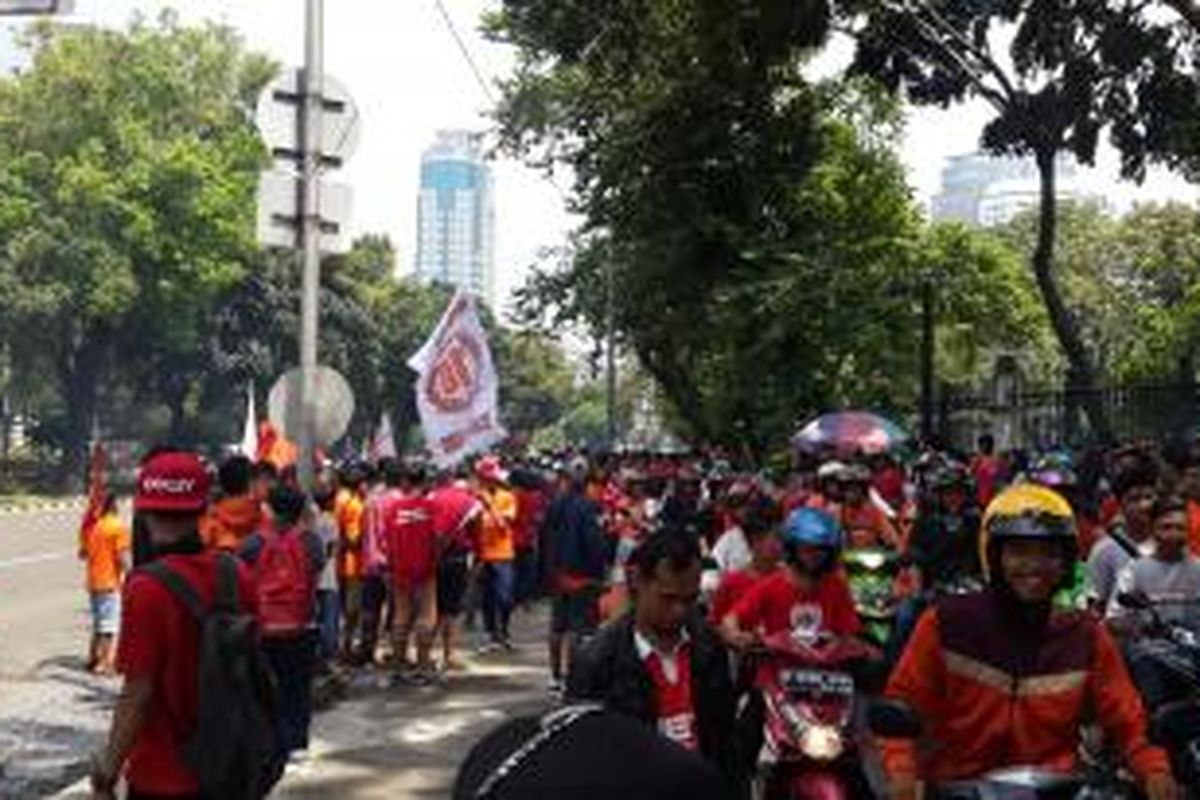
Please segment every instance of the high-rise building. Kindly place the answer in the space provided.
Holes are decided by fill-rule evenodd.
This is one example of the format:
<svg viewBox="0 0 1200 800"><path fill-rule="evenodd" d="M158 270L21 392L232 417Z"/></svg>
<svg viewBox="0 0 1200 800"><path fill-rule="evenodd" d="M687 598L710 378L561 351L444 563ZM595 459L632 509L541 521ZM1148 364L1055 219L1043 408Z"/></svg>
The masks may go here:
<svg viewBox="0 0 1200 800"><path fill-rule="evenodd" d="M491 307L495 307L494 266L494 204L491 171L484 158L481 134L468 131L438 131L436 142L422 155L418 216L418 244L415 271L419 279L446 283L472 291Z"/></svg>
<svg viewBox="0 0 1200 800"><path fill-rule="evenodd" d="M1020 213L1037 207L1040 199L1040 185L1038 172L1033 159L991 156L982 152L949 157L942 171L942 189L932 200L932 218L936 221L956 220L984 226L993 226L1007 223ZM1061 155L1056 165L1057 183L1056 193L1059 201L1082 199L1083 195L1075 183L1078 171L1075 161L1069 155Z"/></svg>

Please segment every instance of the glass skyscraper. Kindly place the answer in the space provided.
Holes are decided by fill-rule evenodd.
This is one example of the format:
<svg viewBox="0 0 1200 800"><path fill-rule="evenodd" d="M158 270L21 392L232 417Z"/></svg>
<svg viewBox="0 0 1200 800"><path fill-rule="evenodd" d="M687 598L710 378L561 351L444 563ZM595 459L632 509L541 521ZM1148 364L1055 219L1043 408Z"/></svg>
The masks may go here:
<svg viewBox="0 0 1200 800"><path fill-rule="evenodd" d="M436 141L422 156L418 217L418 240L416 274L421 279L449 284L472 291L494 309L494 207L491 171L484 159L481 134L456 130L439 132Z"/></svg>

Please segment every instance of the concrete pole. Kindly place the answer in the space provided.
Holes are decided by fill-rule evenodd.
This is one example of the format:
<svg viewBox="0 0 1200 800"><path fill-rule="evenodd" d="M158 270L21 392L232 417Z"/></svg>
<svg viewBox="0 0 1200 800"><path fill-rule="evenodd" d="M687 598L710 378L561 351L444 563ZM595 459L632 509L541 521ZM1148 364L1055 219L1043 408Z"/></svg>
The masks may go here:
<svg viewBox="0 0 1200 800"><path fill-rule="evenodd" d="M302 128L300 137L303 155L301 182L301 229L302 275L300 349L301 383L301 425L297 443L299 451L298 476L304 490L312 491L314 480L313 457L315 446L316 396L316 377L318 341L320 266L320 184L319 175L322 114L323 71L323 0L307 0L306 15L305 64L303 71L301 115Z"/></svg>

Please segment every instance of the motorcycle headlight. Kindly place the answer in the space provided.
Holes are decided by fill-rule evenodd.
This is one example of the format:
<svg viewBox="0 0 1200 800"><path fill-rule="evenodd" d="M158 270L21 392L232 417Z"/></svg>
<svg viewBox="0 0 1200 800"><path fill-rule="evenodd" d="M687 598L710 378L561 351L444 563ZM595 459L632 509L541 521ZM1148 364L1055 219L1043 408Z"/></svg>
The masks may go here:
<svg viewBox="0 0 1200 800"><path fill-rule="evenodd" d="M833 726L821 724L807 726L801 735L799 743L801 752L810 759L822 761L831 761L836 759L842 754L844 747L841 732Z"/></svg>
<svg viewBox="0 0 1200 800"><path fill-rule="evenodd" d="M872 572L878 571L886 563L887 557L886 553L869 551L861 553L856 556L860 564L868 570Z"/></svg>

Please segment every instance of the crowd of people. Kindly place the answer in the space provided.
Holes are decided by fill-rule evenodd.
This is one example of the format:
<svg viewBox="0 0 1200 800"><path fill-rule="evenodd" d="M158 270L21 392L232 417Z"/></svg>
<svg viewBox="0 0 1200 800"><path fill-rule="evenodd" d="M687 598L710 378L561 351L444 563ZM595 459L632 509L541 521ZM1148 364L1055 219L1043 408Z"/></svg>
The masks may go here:
<svg viewBox="0 0 1200 800"><path fill-rule="evenodd" d="M697 455L483 456L454 470L436 470L416 460L352 461L320 470L311 493L300 490L293 473L232 455L213 470L192 452L151 452L139 471L131 535L110 498L81 538L93 616L90 668L122 674L123 686L107 744L92 761L95 796L110 797L121 774L136 797L257 797L267 793L307 742L314 677L387 669L397 690L452 687L470 628L476 657L502 659L514 649L513 610L546 600L549 689L558 711L535 723L520 720L482 742L463 767L455 797L579 797L636 796L745 797L761 780L763 708L755 649L775 633L821 643L866 637L861 599L847 573L848 552L886 552L898 566L888 576L896 611L879 651L878 694L910 705L937 746L922 750L906 739L878 736L878 760L891 797L917 797L921 783L955 780L1018 764L1070 771L1090 744L1082 732L1092 725L1152 800L1181 796L1170 753L1148 737L1148 714L1192 693L1144 644L1163 621L1200 631L1200 449L1143 445L1083 453L999 454L988 436L971 455L929 449L906 456L837 452L798 453L789 469L773 473L714 449ZM656 737L628 763L648 758L674 776L653 796L649 768L624 777L601 752L631 720ZM595 735L575 770L527 766L557 751L545 741ZM588 779L609 793L579 793Z"/></svg>

